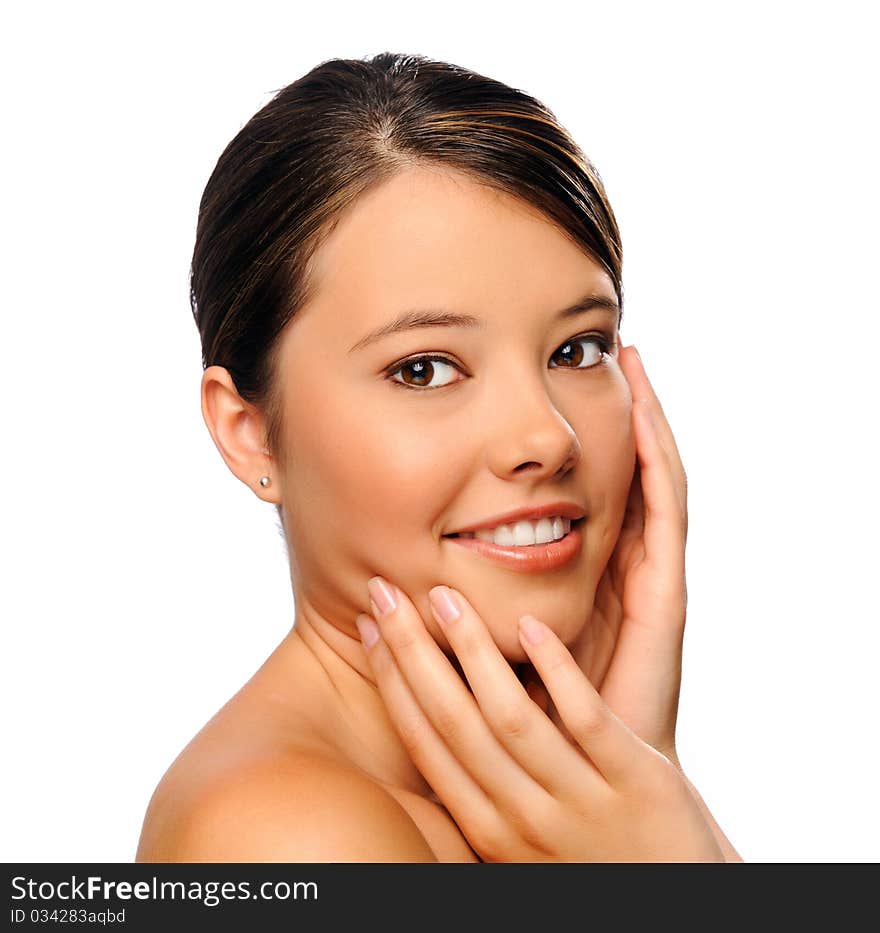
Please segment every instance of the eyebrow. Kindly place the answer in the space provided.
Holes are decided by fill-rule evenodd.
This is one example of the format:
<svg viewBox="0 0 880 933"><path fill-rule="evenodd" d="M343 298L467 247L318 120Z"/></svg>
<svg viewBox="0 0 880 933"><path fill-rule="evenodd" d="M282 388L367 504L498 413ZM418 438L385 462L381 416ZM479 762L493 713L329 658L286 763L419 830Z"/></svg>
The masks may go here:
<svg viewBox="0 0 880 933"><path fill-rule="evenodd" d="M404 313L394 320L379 327L367 334L351 347L347 353L351 353L387 336L418 328L443 327L484 328L486 321L471 315L456 313L442 309L414 309ZM617 301L601 295L587 294L581 299L557 313L556 318L560 320L593 310L602 310L616 315L619 321L621 310Z"/></svg>

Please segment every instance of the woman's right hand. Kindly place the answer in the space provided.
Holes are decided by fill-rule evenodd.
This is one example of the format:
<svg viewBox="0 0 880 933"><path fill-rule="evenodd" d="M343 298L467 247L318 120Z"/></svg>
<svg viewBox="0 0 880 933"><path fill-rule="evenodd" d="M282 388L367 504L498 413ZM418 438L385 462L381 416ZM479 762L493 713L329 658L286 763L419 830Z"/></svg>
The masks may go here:
<svg viewBox="0 0 880 933"><path fill-rule="evenodd" d="M556 634L529 616L520 621L520 641L549 693L563 723L576 744L572 744L531 699L495 643L483 621L460 593L443 586L431 590L432 610L455 653L474 695L468 690L423 623L412 601L398 589L382 581L396 605L383 613L372 602L378 629L369 616L359 616L357 622L376 681L390 718L410 756L482 861L498 862L724 861L721 850L678 769L662 754L635 735L606 705Z"/></svg>

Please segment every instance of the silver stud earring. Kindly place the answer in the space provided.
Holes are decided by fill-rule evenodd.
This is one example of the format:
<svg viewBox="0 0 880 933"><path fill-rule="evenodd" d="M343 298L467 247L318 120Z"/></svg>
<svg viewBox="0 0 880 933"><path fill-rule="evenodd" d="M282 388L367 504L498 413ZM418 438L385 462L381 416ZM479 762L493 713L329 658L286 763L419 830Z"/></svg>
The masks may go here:
<svg viewBox="0 0 880 933"><path fill-rule="evenodd" d="M269 476L262 476L259 481L261 486L265 488L269 486L271 481Z"/></svg>

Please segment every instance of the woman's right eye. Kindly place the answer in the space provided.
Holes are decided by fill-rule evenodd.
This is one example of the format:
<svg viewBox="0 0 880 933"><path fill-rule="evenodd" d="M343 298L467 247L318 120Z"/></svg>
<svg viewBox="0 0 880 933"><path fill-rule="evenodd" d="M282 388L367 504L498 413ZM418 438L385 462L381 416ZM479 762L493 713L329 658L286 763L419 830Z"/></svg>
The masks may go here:
<svg viewBox="0 0 880 933"><path fill-rule="evenodd" d="M403 386L410 389L436 389L450 384L455 380L448 379L432 385L432 380L439 376L441 380L459 371L457 367L443 358L437 357L423 356L416 358L410 359L388 373L388 377L394 384ZM408 376L409 380L393 378L398 374L404 374Z"/></svg>

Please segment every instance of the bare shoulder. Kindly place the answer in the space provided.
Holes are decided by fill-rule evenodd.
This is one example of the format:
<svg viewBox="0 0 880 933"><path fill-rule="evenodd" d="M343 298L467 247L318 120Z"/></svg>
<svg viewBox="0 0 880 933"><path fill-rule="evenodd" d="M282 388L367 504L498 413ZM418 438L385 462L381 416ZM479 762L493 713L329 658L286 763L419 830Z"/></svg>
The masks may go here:
<svg viewBox="0 0 880 933"><path fill-rule="evenodd" d="M434 862L437 858L408 813L390 793L357 769L303 751L238 763L232 769L194 786L175 787L167 775L154 794L147 812L136 858L138 862Z"/></svg>

